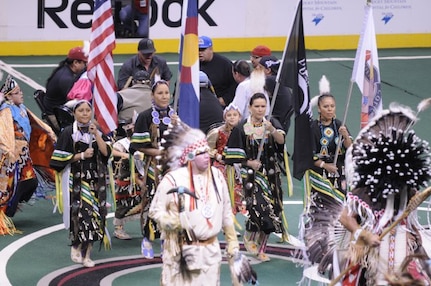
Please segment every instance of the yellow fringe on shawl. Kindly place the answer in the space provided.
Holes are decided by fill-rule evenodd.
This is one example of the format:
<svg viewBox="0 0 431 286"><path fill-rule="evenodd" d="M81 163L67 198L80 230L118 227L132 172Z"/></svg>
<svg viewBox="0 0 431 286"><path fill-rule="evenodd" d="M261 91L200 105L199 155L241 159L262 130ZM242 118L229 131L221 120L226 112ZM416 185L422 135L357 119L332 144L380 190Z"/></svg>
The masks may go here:
<svg viewBox="0 0 431 286"><path fill-rule="evenodd" d="M310 199L311 189L311 184L309 179L310 173L309 169L308 171L307 169L304 176L304 185L305 187L303 201L303 208L305 211L308 207L308 204Z"/></svg>
<svg viewBox="0 0 431 286"><path fill-rule="evenodd" d="M130 178L130 183L132 187L133 193L134 194L136 194L136 175L137 175L135 171L135 165L134 158L132 154L129 154L129 160Z"/></svg>
<svg viewBox="0 0 431 286"><path fill-rule="evenodd" d="M112 249L112 245L111 240L108 229L107 228L106 226L105 229L105 233L103 239L103 243L105 251L106 250L110 250Z"/></svg>
<svg viewBox="0 0 431 286"><path fill-rule="evenodd" d="M114 211L115 211L117 207L116 204L115 193L115 189L114 174L112 160L113 162L114 158L112 150L112 146L108 145L111 149L111 153L110 157L108 161L108 166L109 182L110 192L112 199L112 203L111 210Z"/></svg>
<svg viewBox="0 0 431 286"><path fill-rule="evenodd" d="M227 182L230 198L232 210L233 209L235 208L235 169L234 167L230 165L226 165ZM242 228L235 215L233 215L233 222L237 229L242 230Z"/></svg>
<svg viewBox="0 0 431 286"><path fill-rule="evenodd" d="M22 232L16 229L13 222L11 218L10 218L5 214L3 209L1 209L0 212L0 235L8 235L21 234Z"/></svg>
<svg viewBox="0 0 431 286"><path fill-rule="evenodd" d="M287 148L285 144L284 143L283 156L286 173L287 187L288 195L290 198L293 194L293 183L290 169L288 156L287 153ZM281 215L282 217L283 228L283 232L282 235L280 239L280 242L290 242L289 239L290 235L288 231L288 223L285 214L284 207Z"/></svg>
<svg viewBox="0 0 431 286"><path fill-rule="evenodd" d="M235 215L233 215L233 219L234 225L239 229L237 230L242 230L242 228Z"/></svg>
<svg viewBox="0 0 431 286"><path fill-rule="evenodd" d="M290 235L288 231L288 224L287 219L286 219L284 210L283 209L281 216L282 214L283 232L280 241L281 242L289 242L289 237Z"/></svg>
<svg viewBox="0 0 431 286"><path fill-rule="evenodd" d="M232 210L235 206L234 196L235 194L235 169L233 166L227 165L226 166L227 183L230 197L231 204Z"/></svg>
<svg viewBox="0 0 431 286"><path fill-rule="evenodd" d="M149 239L150 241L154 241L155 239L155 230L152 222L148 217L149 223L148 222L149 230Z"/></svg>
<svg viewBox="0 0 431 286"><path fill-rule="evenodd" d="M290 198L293 194L293 185L291 173L289 163L287 152L287 148L285 144L284 143L284 147L283 154L284 162L286 173L287 185L288 195Z"/></svg>
<svg viewBox="0 0 431 286"><path fill-rule="evenodd" d="M62 172L59 172L55 171L55 183L56 195L55 197L57 208L60 214L62 214L64 210L63 202L62 197L63 199L63 194L62 190L61 183Z"/></svg>

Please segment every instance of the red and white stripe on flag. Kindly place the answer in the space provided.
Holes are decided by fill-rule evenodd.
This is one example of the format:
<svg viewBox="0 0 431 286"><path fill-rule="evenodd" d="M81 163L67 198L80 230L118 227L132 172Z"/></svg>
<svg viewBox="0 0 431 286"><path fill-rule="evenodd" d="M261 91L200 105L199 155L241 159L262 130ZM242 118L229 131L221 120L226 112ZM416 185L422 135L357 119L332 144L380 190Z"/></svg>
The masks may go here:
<svg viewBox="0 0 431 286"><path fill-rule="evenodd" d="M87 68L88 76L93 83L94 87L93 92L93 101L95 117L104 133L108 133L116 129L118 125L117 106L117 89L114 76L114 67L112 53L115 47L115 34L114 25L111 7L111 1L107 0L96 0L94 6L94 11L92 21L92 29L90 39L90 45L89 60Z"/></svg>

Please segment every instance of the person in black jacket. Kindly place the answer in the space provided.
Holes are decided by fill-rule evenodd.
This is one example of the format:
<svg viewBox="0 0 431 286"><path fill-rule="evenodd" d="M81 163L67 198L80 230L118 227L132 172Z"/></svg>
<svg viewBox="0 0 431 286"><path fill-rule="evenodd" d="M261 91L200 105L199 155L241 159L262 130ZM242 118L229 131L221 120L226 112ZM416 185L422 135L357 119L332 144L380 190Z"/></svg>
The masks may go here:
<svg viewBox="0 0 431 286"><path fill-rule="evenodd" d="M206 73L214 88L218 99L223 107L229 105L232 101L234 97L237 84L233 77L232 70L233 64L229 59L213 51L213 44L211 38L202 35L199 39L199 50L200 70Z"/></svg>
<svg viewBox="0 0 431 286"><path fill-rule="evenodd" d="M66 59L62 60L59 64L53 71L46 83L46 93L43 99L43 104L45 107L45 111L54 125L58 122L54 115L54 107L58 107L64 105L67 101L67 95L76 81L86 69L86 66L88 59L82 47L74 47L68 53ZM60 129L59 125L53 127Z"/></svg>
<svg viewBox="0 0 431 286"><path fill-rule="evenodd" d="M208 78L208 77L204 72L200 71L200 104L200 119L199 126L200 130L206 134L209 131L210 127L217 123L223 123L223 109L221 105L216 96L211 89L211 83Z"/></svg>
<svg viewBox="0 0 431 286"><path fill-rule="evenodd" d="M117 84L118 90L121 90L130 86L133 77L137 71L142 70L146 71L150 74L150 78L152 82L156 82L160 80L164 80L169 83L172 76L172 73L167 65L166 60L160 56L154 54L156 51L153 40L147 38L143 38L139 43L137 48L138 52L137 54L125 61L119 71L118 75Z"/></svg>

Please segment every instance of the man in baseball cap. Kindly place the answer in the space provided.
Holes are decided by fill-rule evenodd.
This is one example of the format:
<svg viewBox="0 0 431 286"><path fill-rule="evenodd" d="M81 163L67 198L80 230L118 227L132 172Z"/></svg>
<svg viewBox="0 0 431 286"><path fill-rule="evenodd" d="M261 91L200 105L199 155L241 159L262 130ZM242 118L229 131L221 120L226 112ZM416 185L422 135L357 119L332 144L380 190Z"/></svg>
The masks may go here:
<svg viewBox="0 0 431 286"><path fill-rule="evenodd" d="M250 57L253 68L256 68L258 65L261 58L261 57L265 56L269 56L271 55L271 51L267 46L261 45L257 45L251 52Z"/></svg>
<svg viewBox="0 0 431 286"><path fill-rule="evenodd" d="M210 38L206 36L200 36L199 39L199 49L206 49L213 46L212 42L211 38Z"/></svg>
<svg viewBox="0 0 431 286"><path fill-rule="evenodd" d="M132 81L133 76L140 70L146 71L150 76L150 80L154 82L161 79L169 82L172 76L172 73L169 68L165 59L160 56L155 55L156 49L153 40L148 38L144 38L139 41L137 49L138 51L136 55L132 57L125 61L120 69L118 76L117 85L119 90L129 87Z"/></svg>
<svg viewBox="0 0 431 286"><path fill-rule="evenodd" d="M154 46L154 42L151 39L145 38L141 40L140 41L138 45L138 51L143 54L147 54L154 53L156 50Z"/></svg>
<svg viewBox="0 0 431 286"><path fill-rule="evenodd" d="M233 77L232 70L233 64L229 59L222 55L213 51L213 43L210 37L206 36L199 36L199 52L200 70L204 72L208 77L212 84L220 103L223 107L227 105L232 101L236 88L237 84Z"/></svg>
<svg viewBox="0 0 431 286"><path fill-rule="evenodd" d="M85 54L82 47L75 47L69 50L67 58L71 60L77 60L81 61L86 62L88 61L88 57Z"/></svg>

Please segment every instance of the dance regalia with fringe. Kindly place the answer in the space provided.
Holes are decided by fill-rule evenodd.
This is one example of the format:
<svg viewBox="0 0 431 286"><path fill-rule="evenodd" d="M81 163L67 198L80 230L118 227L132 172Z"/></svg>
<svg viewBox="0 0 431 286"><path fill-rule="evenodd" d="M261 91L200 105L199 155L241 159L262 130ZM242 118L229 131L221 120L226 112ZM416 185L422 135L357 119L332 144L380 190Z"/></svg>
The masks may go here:
<svg viewBox="0 0 431 286"><path fill-rule="evenodd" d="M131 178L130 163L130 159L121 159L117 164L115 175L115 195L116 203L115 218L123 220L133 220L140 215L142 207L141 190L140 185L135 182ZM126 137L114 143L113 147L117 150L125 153L129 152L130 139ZM139 174L135 174L137 177Z"/></svg>
<svg viewBox="0 0 431 286"><path fill-rule="evenodd" d="M340 120L334 118L329 125L324 125L318 120L313 120L311 126L313 136L314 152L313 160L316 161L319 159L327 163L333 163L334 161L338 140L343 137L337 132L342 124ZM344 164L346 148L341 143L339 154L337 159L338 177L331 176L321 168L313 166L312 170L329 179L334 186L345 193L346 191L345 173Z"/></svg>
<svg viewBox="0 0 431 286"><path fill-rule="evenodd" d="M57 172L61 172L58 176L61 184L57 185L57 201L60 211L63 211L63 220L66 229L69 229L70 237L73 245L97 241L101 241L105 238L107 209L106 206L106 193L108 188L107 179L108 172L107 169L108 159L112 150L108 147L108 156L104 156L99 150L97 143L93 135L88 132L88 126L78 127L76 120L73 124L67 127L62 131L51 159L51 165ZM83 152L90 147L94 149L94 153L93 157L72 162L74 155Z"/></svg>
<svg viewBox="0 0 431 286"><path fill-rule="evenodd" d="M213 167L202 174L190 174L191 168L187 167L182 167L166 174L161 181L156 194L150 208L150 216L160 223L164 245L161 285L174 285L178 286L189 285L220 285L219 269L222 258L219 242L217 236L224 226L233 225L233 219L227 187L222 173L217 169ZM168 194L168 191L179 186L192 190L199 199L195 199L188 194L184 195L186 214L195 234L197 242L189 244L184 241L179 242L179 235L180 225L178 207L178 193ZM185 255L190 273L190 279L181 275L179 266L181 257ZM204 211L208 205L212 207L210 216ZM206 277L205 282L201 277Z"/></svg>
<svg viewBox="0 0 431 286"><path fill-rule="evenodd" d="M223 162L220 162L214 158L213 162L213 166L219 169L223 173L228 184L229 191L232 204L232 212L235 214L242 209L243 194L241 178L240 172L236 172L235 166L227 165ZM216 157L218 154L222 156L228 141L231 131L225 131L225 124L208 132L207 138L209 146L214 151L210 151L212 157Z"/></svg>
<svg viewBox="0 0 431 286"><path fill-rule="evenodd" d="M317 173L312 170L307 170L306 194L308 198L301 219L302 224L300 228L300 233L305 245L305 250L298 252L298 258L303 259L306 266L314 264L318 264L318 272L322 274L328 273L332 275L332 268L334 251L344 248L348 243L350 239L350 235L344 227L339 223L339 218L344 206L345 194L341 191L335 188L330 180Z"/></svg>
<svg viewBox="0 0 431 286"><path fill-rule="evenodd" d="M276 149L274 140L267 130L265 133L264 142L260 159L262 166L258 171L249 173L252 169L245 166L244 163L248 160L252 160L257 158L259 146L262 139L255 139L254 135L248 127L253 125L250 118L242 122L232 130L225 153L225 160L226 164L243 163L241 171L243 179L244 192L246 203L246 208L250 215L246 223L246 230L252 232L257 232L261 231L267 234L272 232L281 233L284 231L282 221L283 203L283 192L281 188L280 174L280 170L276 162ZM277 130L283 130L279 122L275 118L270 121ZM247 189L247 183L253 184L253 188Z"/></svg>
<svg viewBox="0 0 431 286"><path fill-rule="evenodd" d="M370 247L355 241L353 236L340 224L339 219L343 209L347 209L349 215L355 217L361 228L375 234L379 235L404 212L411 199L417 192L431 177L431 169L428 143L417 137L409 128L416 118L409 109L391 105L390 109L382 112L361 131L346 154L346 172L349 187L353 190L345 195L333 187L329 180L310 170L311 202L306 217L304 241L307 247L306 255L310 263L319 263L319 272L324 273L329 270L330 278L339 278L338 274L345 269L349 269L341 283L347 286L355 286L388 285L384 275L396 275L400 277L402 272L407 272L416 279L424 281L429 285L430 281L427 272L426 259L414 258L407 265L407 270L400 267L410 255L424 255L428 257L430 252L429 231L419 224L416 210L413 211L386 235L382 239L379 247ZM332 260L333 254L336 259Z"/></svg>
<svg viewBox="0 0 431 286"><path fill-rule="evenodd" d="M163 123L163 118L169 118L173 111L170 107L164 110L159 110L155 108L151 108L139 114L134 127L134 132L131 139L130 150L132 154L136 151L147 148L154 148L158 149L163 133L167 128L168 124ZM155 193L161 171L157 167L158 163L155 157L147 155L145 155L143 160L145 173L143 179L146 185L146 190L141 191L142 197L142 203L141 226L144 237L148 238L152 241L156 236L160 236L157 230L156 222L148 218L148 210ZM154 123L154 114L160 121L159 125Z"/></svg>
<svg viewBox="0 0 431 286"><path fill-rule="evenodd" d="M394 221L403 214L412 198L419 191L421 186L426 186L431 177L431 160L429 144L418 137L410 127L417 119L410 109L392 104L388 110L384 110L359 133L347 155L346 167L351 178L352 191L347 195L347 206L350 214L355 216L361 228L379 235ZM361 248L356 244L350 244L348 256L350 263L357 264L345 277L342 285L388 285L384 275L392 275L407 272L415 279L423 281L426 285L430 285L431 281L427 274L429 266L424 262L430 258L415 259L411 260L406 270L399 269L405 259L412 255L420 254L429 257L430 249L429 240L430 232L419 224L417 211L413 210L408 216L383 237L379 247L369 248Z"/></svg>
<svg viewBox="0 0 431 286"><path fill-rule="evenodd" d="M28 201L33 194L37 186L37 175L36 171L33 167L32 157L37 157L37 161L41 166L42 169L48 167L42 163L47 161L43 158L50 156L50 152L55 141L55 136L51 129L33 114L22 104L19 106L5 102L0 106L0 234L13 234L15 231L12 221L4 215L13 216L17 208L18 203L22 201ZM47 168L44 171L40 169L40 174L47 174L46 180L47 184L54 178L50 174L51 169ZM26 184L24 190L18 186L21 182Z"/></svg>
<svg viewBox="0 0 431 286"><path fill-rule="evenodd" d="M332 272L332 257L335 249L343 248L349 238L343 226L338 222L339 216L343 208L343 204L347 187L345 176L345 169L344 165L346 148L343 143L340 146L340 151L337 159L338 177L332 176L322 168L314 166L306 172L306 184L305 207L302 215L300 232L306 247L305 251L299 253L306 262L312 264L319 264L318 269L320 273ZM333 163L335 157L338 139L343 137L338 132L342 122L337 119L333 119L329 125L324 125L318 120L313 120L311 125L313 137L314 161L321 160L327 163Z"/></svg>

